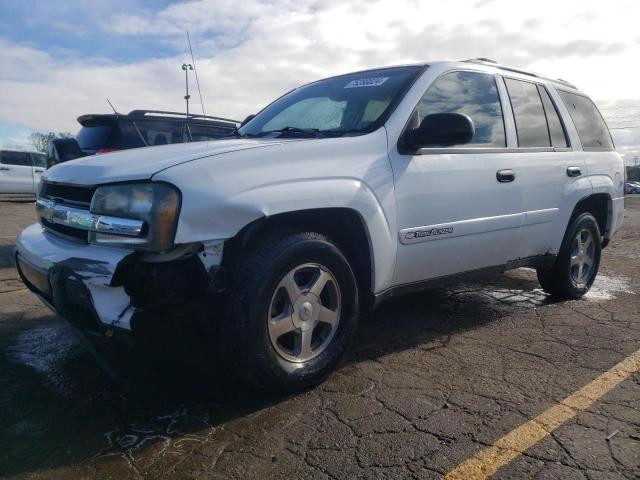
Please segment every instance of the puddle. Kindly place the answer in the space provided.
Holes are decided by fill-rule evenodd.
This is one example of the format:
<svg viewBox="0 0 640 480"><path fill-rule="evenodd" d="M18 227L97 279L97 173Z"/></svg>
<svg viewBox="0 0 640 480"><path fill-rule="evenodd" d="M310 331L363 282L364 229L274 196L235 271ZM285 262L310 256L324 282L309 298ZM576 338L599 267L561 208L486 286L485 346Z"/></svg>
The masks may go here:
<svg viewBox="0 0 640 480"><path fill-rule="evenodd" d="M43 376L48 384L59 394L67 396L72 392L73 388L63 371L63 364L78 354L82 348L70 328L64 323L58 322L53 324L35 327L19 334L15 339L14 343L10 345L8 351L15 362L30 367Z"/></svg>

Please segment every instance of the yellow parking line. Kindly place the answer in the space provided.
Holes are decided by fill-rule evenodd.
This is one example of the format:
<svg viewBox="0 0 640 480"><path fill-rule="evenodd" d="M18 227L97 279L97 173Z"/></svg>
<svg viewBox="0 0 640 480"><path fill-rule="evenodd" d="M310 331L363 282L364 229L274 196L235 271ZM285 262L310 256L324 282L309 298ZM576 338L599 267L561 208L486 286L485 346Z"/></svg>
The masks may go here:
<svg viewBox="0 0 640 480"><path fill-rule="evenodd" d="M640 369L640 349L582 388L564 399L558 404L548 409L530 421L518 427L498 440L492 445L480 451L445 475L445 480L463 479L468 480L485 479L492 475L500 468L508 464L529 448L572 418L581 411L585 410L604 395Z"/></svg>

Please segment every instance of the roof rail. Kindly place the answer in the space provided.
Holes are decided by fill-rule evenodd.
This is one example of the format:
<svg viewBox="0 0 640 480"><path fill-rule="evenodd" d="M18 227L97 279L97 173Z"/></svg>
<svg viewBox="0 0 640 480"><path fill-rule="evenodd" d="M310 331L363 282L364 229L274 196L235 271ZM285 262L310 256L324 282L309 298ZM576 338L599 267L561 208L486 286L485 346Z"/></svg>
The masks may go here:
<svg viewBox="0 0 640 480"><path fill-rule="evenodd" d="M475 58L464 60L463 59L464 62L473 63L487 63L498 64L498 62L492 59L491 59L484 57L477 57L479 58Z"/></svg>
<svg viewBox="0 0 640 480"><path fill-rule="evenodd" d="M242 123L240 121L221 117L210 116L206 115L192 114L188 114L180 112L165 111L157 110L148 110L141 109L130 111L128 115L135 115L158 114L165 115L178 116L195 119L201 118L202 119L209 119L238 124Z"/></svg>
<svg viewBox="0 0 640 480"><path fill-rule="evenodd" d="M498 68L505 70L529 75L537 77L540 77L540 75L524 70L506 66L499 63L493 60L484 58L473 58L475 59L463 60L463 62L470 63L485 64L489 64Z"/></svg>
<svg viewBox="0 0 640 480"><path fill-rule="evenodd" d="M503 70L529 75L534 77L546 79L551 81L556 82L577 90L577 87L573 84L565 80L561 79L553 79L537 73L503 65L500 64L493 60L485 58L475 58L473 59L463 60L463 62L468 63L474 63L479 64L490 65Z"/></svg>
<svg viewBox="0 0 640 480"><path fill-rule="evenodd" d="M559 79L552 79L555 81L559 83L570 87L577 90L577 87L573 84L565 80L561 79L557 78Z"/></svg>

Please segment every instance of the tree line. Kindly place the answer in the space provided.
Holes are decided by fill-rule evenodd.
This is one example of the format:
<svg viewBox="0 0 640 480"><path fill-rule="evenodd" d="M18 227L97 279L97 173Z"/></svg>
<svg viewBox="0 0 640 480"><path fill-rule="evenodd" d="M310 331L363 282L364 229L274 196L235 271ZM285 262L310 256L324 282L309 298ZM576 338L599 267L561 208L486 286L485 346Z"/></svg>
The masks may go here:
<svg viewBox="0 0 640 480"><path fill-rule="evenodd" d="M73 136L72 132L53 132L51 131L46 133L42 132L35 132L30 134L29 138L33 145L36 151L42 153L47 153L49 140L50 141L56 138L69 138Z"/></svg>

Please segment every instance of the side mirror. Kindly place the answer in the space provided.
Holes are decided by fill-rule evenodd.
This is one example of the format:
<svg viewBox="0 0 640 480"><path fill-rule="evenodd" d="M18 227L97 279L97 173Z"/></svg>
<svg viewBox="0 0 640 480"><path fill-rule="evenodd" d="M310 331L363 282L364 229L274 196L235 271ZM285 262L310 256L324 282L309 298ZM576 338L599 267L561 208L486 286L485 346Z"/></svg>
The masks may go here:
<svg viewBox="0 0 640 480"><path fill-rule="evenodd" d="M473 138L475 131L473 122L467 115L456 113L434 113L426 116L418 127L409 129L404 133L403 137L405 145L411 149L416 149L428 147L446 147L456 145L466 144Z"/></svg>
<svg viewBox="0 0 640 480"><path fill-rule="evenodd" d="M48 145L47 158L47 169L54 165L85 156L87 155L81 150L79 145L74 138L56 138L58 139L51 140Z"/></svg>
<svg viewBox="0 0 640 480"><path fill-rule="evenodd" d="M256 115L257 114L250 114L241 122L240 127L244 126L246 124L253 119Z"/></svg>

